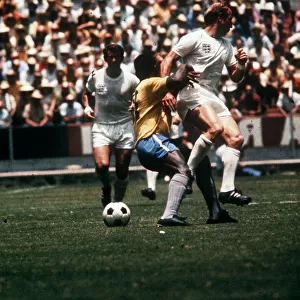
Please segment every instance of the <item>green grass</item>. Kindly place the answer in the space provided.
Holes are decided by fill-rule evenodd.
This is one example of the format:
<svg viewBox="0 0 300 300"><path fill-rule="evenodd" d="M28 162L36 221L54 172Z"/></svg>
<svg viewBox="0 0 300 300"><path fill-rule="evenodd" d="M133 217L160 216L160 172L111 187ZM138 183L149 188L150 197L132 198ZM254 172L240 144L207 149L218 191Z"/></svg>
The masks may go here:
<svg viewBox="0 0 300 300"><path fill-rule="evenodd" d="M299 240L300 186L298 177L238 178L238 186L253 196L255 204L247 207L225 206L230 213L240 221L236 224L206 225L207 210L199 190L185 199L180 211L193 225L189 227L159 229L154 226L163 211L167 192L167 185L161 179L158 183L158 200L152 201L140 198L140 189L146 185L144 180L131 181L128 193L124 202L130 207L132 215L129 225L123 228L107 228L103 223L99 206L99 187L95 184L67 185L49 188L24 189L22 193L15 189L0 188L0 299L173 299L197 300L203 299L300 299L300 244ZM159 230L164 230L166 234L161 234ZM279 203L283 201L289 201L292 203Z"/></svg>

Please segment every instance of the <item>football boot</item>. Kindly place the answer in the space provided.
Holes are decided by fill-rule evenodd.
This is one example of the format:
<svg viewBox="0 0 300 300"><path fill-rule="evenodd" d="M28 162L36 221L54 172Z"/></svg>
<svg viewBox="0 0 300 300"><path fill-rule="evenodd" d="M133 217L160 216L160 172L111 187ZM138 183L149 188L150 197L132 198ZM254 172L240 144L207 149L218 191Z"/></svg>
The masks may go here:
<svg viewBox="0 0 300 300"><path fill-rule="evenodd" d="M230 216L228 212L225 210L221 210L217 216L218 217L212 218L214 217L209 217L206 222L206 224L213 224L230 223L238 223L238 221Z"/></svg>
<svg viewBox="0 0 300 300"><path fill-rule="evenodd" d="M171 218L161 218L157 223L157 227L170 226L189 226L190 224L181 218L176 215L175 215Z"/></svg>
<svg viewBox="0 0 300 300"><path fill-rule="evenodd" d="M219 195L219 201L223 204L234 204L239 206L248 205L252 200L253 199L249 196L242 194L241 190L235 189L234 190L226 192L220 192Z"/></svg>
<svg viewBox="0 0 300 300"><path fill-rule="evenodd" d="M155 200L156 199L156 195L155 191L150 188L146 188L141 190L141 194L142 196L147 198L151 200Z"/></svg>

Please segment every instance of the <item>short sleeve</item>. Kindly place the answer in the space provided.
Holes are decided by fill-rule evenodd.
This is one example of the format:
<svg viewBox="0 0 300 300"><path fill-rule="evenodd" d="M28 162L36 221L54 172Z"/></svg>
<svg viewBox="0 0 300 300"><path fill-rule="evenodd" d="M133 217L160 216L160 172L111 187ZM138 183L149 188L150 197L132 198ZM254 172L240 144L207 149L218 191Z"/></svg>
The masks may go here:
<svg viewBox="0 0 300 300"><path fill-rule="evenodd" d="M229 67L236 64L237 62L234 54L233 47L228 40L226 40L228 52L228 55L225 63L226 67Z"/></svg>
<svg viewBox="0 0 300 300"><path fill-rule="evenodd" d="M95 92L95 79L92 75L92 73L91 73L88 78L86 84L86 88L90 93Z"/></svg>
<svg viewBox="0 0 300 300"><path fill-rule="evenodd" d="M295 104L295 106L300 106L300 94L295 92L293 94L293 100Z"/></svg>
<svg viewBox="0 0 300 300"><path fill-rule="evenodd" d="M63 117L67 115L67 109L66 111L67 105L68 104L64 103L62 105L61 103L60 110L61 117L62 115Z"/></svg>
<svg viewBox="0 0 300 300"><path fill-rule="evenodd" d="M174 52L181 57L184 57L192 52L195 48L197 44L197 42L196 40L191 38L189 34L188 34L184 36L179 40L179 41L172 49L173 53Z"/></svg>
<svg viewBox="0 0 300 300"><path fill-rule="evenodd" d="M29 119L30 109L30 104L26 104L24 108L23 114L23 118L27 119L28 117Z"/></svg>

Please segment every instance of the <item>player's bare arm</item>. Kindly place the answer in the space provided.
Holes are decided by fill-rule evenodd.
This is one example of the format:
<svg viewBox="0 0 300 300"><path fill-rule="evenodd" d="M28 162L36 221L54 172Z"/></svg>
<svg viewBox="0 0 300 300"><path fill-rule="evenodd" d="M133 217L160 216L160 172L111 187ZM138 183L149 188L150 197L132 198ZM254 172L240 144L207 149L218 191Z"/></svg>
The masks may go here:
<svg viewBox="0 0 300 300"><path fill-rule="evenodd" d="M245 66L247 62L248 58L247 54L242 50L244 49L238 49L238 52L236 56L237 62L238 63L234 65L227 68L228 70L229 75L232 81L236 82L236 83L241 81L244 76L245 72Z"/></svg>
<svg viewBox="0 0 300 300"><path fill-rule="evenodd" d="M84 90L82 97L82 104L84 108L84 114L88 117L93 119L95 118L94 114L94 110L90 107L89 102L89 98L93 97L91 93L86 89Z"/></svg>
<svg viewBox="0 0 300 300"><path fill-rule="evenodd" d="M170 74L173 62L178 60L180 57L179 55L172 51L170 51L162 62L161 61L160 68L160 73L161 77L164 77L169 75Z"/></svg>
<svg viewBox="0 0 300 300"><path fill-rule="evenodd" d="M160 73L161 77L164 77L169 75L171 71L171 69L173 62L178 60L181 57L171 50L162 62L161 61L160 68ZM176 109L176 100L174 96L170 92L166 94L166 95L162 100L162 104L165 109L169 108L170 109L173 111L177 110Z"/></svg>

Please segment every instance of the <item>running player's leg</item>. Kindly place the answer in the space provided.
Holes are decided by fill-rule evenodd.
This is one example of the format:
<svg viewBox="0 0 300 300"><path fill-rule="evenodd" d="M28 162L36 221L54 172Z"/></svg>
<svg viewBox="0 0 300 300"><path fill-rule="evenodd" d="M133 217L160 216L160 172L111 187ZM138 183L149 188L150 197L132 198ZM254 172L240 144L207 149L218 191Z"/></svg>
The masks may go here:
<svg viewBox="0 0 300 300"><path fill-rule="evenodd" d="M237 222L237 219L232 218L226 210L222 209L219 203L215 183L212 175L210 158L206 155L203 159L199 164L195 171L197 185L201 191L206 202L207 207L209 211L209 217L207 221L208 224L227 223L232 222L230 223Z"/></svg>
<svg viewBox="0 0 300 300"><path fill-rule="evenodd" d="M189 158L187 163L192 172L194 173L197 166L207 153L213 144L216 137L222 133L223 129L222 125L215 111L210 104L205 104L188 111L184 121L193 124L204 132L195 142Z"/></svg>
<svg viewBox="0 0 300 300"><path fill-rule="evenodd" d="M187 185L190 177L190 171L181 152L178 150L174 150L176 151L168 152L163 161L163 171L170 172L174 174L171 179L169 185L169 190L167 202L163 215L158 222L158 226L180 226L189 225L185 221L178 218L178 211L183 198L185 194Z"/></svg>
<svg viewBox="0 0 300 300"><path fill-rule="evenodd" d="M115 145L116 171L116 179L114 185L114 201L118 202L123 201L127 188L129 181L129 167L131 159L134 146L135 137L134 136L134 129L131 121L124 124L121 124L114 128L116 128L115 134L120 137L116 140Z"/></svg>
<svg viewBox="0 0 300 300"><path fill-rule="evenodd" d="M122 202L125 195L129 181L129 167L132 155L132 149L115 149L116 167L116 179L114 185L114 197L113 201L118 202Z"/></svg>
<svg viewBox="0 0 300 300"><path fill-rule="evenodd" d="M157 223L158 226L184 226L189 224L177 216L180 205L186 191L187 184L190 178L190 171L182 154L174 144L170 142L170 139L161 135L155 134L150 137L139 141L137 145L137 151L138 157L142 165L146 168L153 171L163 172L171 175L172 177L169 184L169 190L168 197L165 209L161 219Z"/></svg>
<svg viewBox="0 0 300 300"><path fill-rule="evenodd" d="M106 206L110 201L111 203L111 185L109 172L111 149L109 145L104 146L96 147L93 150L94 157L95 163L96 173L101 183L102 189L102 194L101 199L103 206Z"/></svg>
<svg viewBox="0 0 300 300"><path fill-rule="evenodd" d="M224 166L223 173L222 185L221 185L219 198L222 203L231 203L239 205L243 205L247 204L251 201L251 197L242 194L240 191L236 190L235 183L235 175L240 156L240 150L243 143L244 139L236 122L231 116L225 116L219 118L224 128L223 134L222 134L227 146L223 153L222 157L222 161Z"/></svg>
<svg viewBox="0 0 300 300"><path fill-rule="evenodd" d="M159 173L154 171L148 170L146 170L147 188L142 189L141 192L142 196L146 197L151 200L155 200L156 198L156 183L157 177Z"/></svg>
<svg viewBox="0 0 300 300"><path fill-rule="evenodd" d="M206 202L209 213L209 217L206 223L212 224L228 222L236 222L236 220L230 217L229 213L220 206L218 199L217 192L212 174L210 158L206 155L198 165L195 171L196 182L198 187L201 191ZM184 129L186 132L187 142L194 143L197 139L201 131L190 123L186 122L183 122ZM183 146L181 149L182 153L184 153L185 158L187 161L190 154L190 147Z"/></svg>

